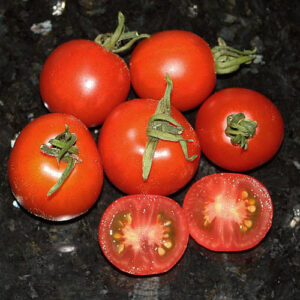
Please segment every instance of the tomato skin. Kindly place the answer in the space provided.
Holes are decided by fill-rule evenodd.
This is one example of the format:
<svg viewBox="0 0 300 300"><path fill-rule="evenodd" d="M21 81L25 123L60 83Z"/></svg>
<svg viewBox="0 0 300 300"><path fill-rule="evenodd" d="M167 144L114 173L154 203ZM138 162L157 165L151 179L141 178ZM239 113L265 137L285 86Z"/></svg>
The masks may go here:
<svg viewBox="0 0 300 300"><path fill-rule="evenodd" d="M206 176L194 183L188 191L184 199L183 208L189 221L189 230L191 235L196 242L208 249L214 251L226 251L226 252L247 250L257 245L267 234L272 224L273 216L273 206L271 198L265 186L253 177L247 175L234 173L219 173ZM207 224L205 222L205 215L213 216L221 202L221 204L224 210L216 213L216 217ZM251 195L248 199L243 199L243 190ZM220 194L222 201L217 203ZM234 221L240 217L240 223Z"/></svg>
<svg viewBox="0 0 300 300"><path fill-rule="evenodd" d="M279 111L273 103L263 95L255 91L242 88L228 88L217 92L208 98L199 109L196 119L195 127L203 153L215 164L227 170L243 172L257 167L269 161L276 153L280 147L284 134L284 126L282 117ZM248 140L248 149L244 150L238 145L233 145L229 137L225 133L226 125L226 119L229 114L243 112L247 118L258 122L255 135Z"/></svg>
<svg viewBox="0 0 300 300"><path fill-rule="evenodd" d="M130 87L130 77L128 68L123 60L117 55L108 51L103 47L92 41L86 40L72 40L61 45L54 50L47 59L43 67L40 78L40 93L46 107L52 112L56 112L72 114L81 120L89 127L97 126L102 123L108 114L114 107L127 98Z"/></svg>
<svg viewBox="0 0 300 300"><path fill-rule="evenodd" d="M104 172L112 183L123 192L129 194L137 194L141 193L150 194L168 195L177 191L189 182L194 175L198 167L200 156L200 147L196 133L192 127L181 113L173 107L171 116L185 128L182 137L193 140L193 142L187 142L188 153L189 157L195 154L199 156L193 161L187 161L184 156L179 143L159 140L154 156L151 170L147 180L143 182L142 175L142 159L147 141L146 129L148 125L149 118L154 114L158 101L146 99L135 99L123 103L113 110L104 123L101 129L98 142L98 148L103 162Z"/></svg>
<svg viewBox="0 0 300 300"><path fill-rule="evenodd" d="M103 253L108 260L120 270L135 275L150 275L164 273L171 269L179 260L183 255L186 249L189 237L188 224L183 210L178 203L167 197L155 195L141 195L131 195L122 197L114 201L105 211L100 221L98 235L99 243ZM126 229L126 220L124 223L125 215L130 215L132 223ZM171 247L163 247L162 244L167 241L171 241ZM158 247L164 248L165 254L158 254ZM123 236L119 239L113 239L116 232ZM129 232L129 241L125 234L123 235L124 230ZM160 223L158 220L159 213L163 218ZM125 247L120 249L122 243ZM130 242L128 247L127 242Z"/></svg>
<svg viewBox="0 0 300 300"><path fill-rule="evenodd" d="M153 34L150 38L144 40L139 43L132 53L129 65L132 85L136 93L142 98L159 99L163 96L165 87L164 79L167 72L172 79L174 86L172 93L172 104L181 111L189 110L198 106L213 91L216 81L213 56L209 46L202 38L191 32L180 30L170 30Z"/></svg>
<svg viewBox="0 0 300 300"><path fill-rule="evenodd" d="M21 132L17 139L10 155L8 169L9 179L12 191L21 206L33 214L46 219L58 221L68 220L76 217L82 214L92 207L101 192L103 180L103 170L99 154L94 139L84 124L79 120L71 115L54 113L51 113L37 118L26 126ZM47 144L50 139L55 137L65 130L65 123L69 126L71 132L77 135L77 140L76 145L79 150L79 156L82 162L77 163L69 176L62 185L55 193L48 197L47 196L48 191L57 181L66 167L67 163L61 161L58 166L55 158L42 153L39 147L43 144Z"/></svg>

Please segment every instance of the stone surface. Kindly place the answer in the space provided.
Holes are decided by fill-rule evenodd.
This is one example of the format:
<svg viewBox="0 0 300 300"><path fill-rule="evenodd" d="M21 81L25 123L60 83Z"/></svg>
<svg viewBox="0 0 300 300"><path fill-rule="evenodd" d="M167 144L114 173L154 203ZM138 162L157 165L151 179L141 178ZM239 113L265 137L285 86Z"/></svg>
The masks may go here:
<svg viewBox="0 0 300 300"><path fill-rule="evenodd" d="M1 160L0 203L0 299L299 299L299 240L300 156L299 57L299 2L295 0L288 1L280 0L267 1L255 0L201 0L172 0L168 1L140 0L129 1L87 0L67 1L65 9L61 0L11 0L0 2L0 155ZM241 69L236 73L218 78L216 90L235 86L255 89L274 101L281 112L285 123L285 136L283 144L276 156L264 166L246 173L263 182L269 190L274 203L274 223L269 233L257 248L241 253L215 253L202 248L190 239L187 251L179 263L169 272L160 276L138 278L119 272L103 256L97 243L97 233L99 220L106 207L122 194L105 179L103 191L96 204L85 216L73 221L60 224L43 221L30 215L16 205L8 183L7 166L11 143L15 135L31 120L48 112L42 103L39 92L39 75L45 59L55 47L66 41L79 38L92 39L100 32L108 32L115 28L118 10L125 13L127 28L149 33L170 29L185 29L200 35L212 46L216 44L216 40L219 35L236 48L246 48L257 46L260 57L257 63ZM181 204L190 184L203 176L222 171L202 156L198 172L191 183L172 197ZM196 110L184 114L194 125ZM49 20L44 27L31 27ZM93 132L96 139L101 126ZM122 57L128 62L130 52ZM135 98L132 90L128 99Z"/></svg>

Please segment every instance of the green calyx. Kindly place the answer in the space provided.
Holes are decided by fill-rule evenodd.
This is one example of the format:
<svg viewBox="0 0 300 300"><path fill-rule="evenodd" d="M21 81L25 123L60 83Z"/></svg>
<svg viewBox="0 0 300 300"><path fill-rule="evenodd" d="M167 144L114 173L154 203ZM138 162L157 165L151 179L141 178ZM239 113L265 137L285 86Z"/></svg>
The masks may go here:
<svg viewBox="0 0 300 300"><path fill-rule="evenodd" d="M192 161L196 159L198 155L194 155L190 157L188 155L187 146L187 142L192 142L192 139L186 139L181 136L185 128L171 116L171 108L170 97L173 86L172 80L168 74L166 74L166 78L167 86L163 98L159 101L155 112L149 120L148 125L146 132L148 139L144 153L143 158L143 181L147 180L150 172L155 151L157 145L160 140L170 141L175 142L179 142L185 157L187 160Z"/></svg>
<svg viewBox="0 0 300 300"><path fill-rule="evenodd" d="M227 117L227 126L225 130L226 135L230 137L232 144L236 145L240 145L242 149L247 150L248 148L248 139L252 138L255 134L258 123L249 119L246 119L244 114L242 113L238 113L236 114L232 114Z"/></svg>
<svg viewBox="0 0 300 300"><path fill-rule="evenodd" d="M148 38L151 36L148 34L140 34L136 31L133 31L125 32L125 19L124 15L120 12L118 14L118 25L114 33L110 33L100 34L96 37L94 41L113 53L119 53L127 50L137 41L144 38ZM124 43L124 41L128 41Z"/></svg>
<svg viewBox="0 0 300 300"><path fill-rule="evenodd" d="M65 125L65 131L58 135L54 139L50 139L49 142L50 146L43 144L40 148L42 152L47 155L52 156L56 158L58 165L60 161L67 162L66 168L61 176L54 186L48 191L47 196L50 196L60 188L76 165L76 163L81 162L80 158L78 156L78 149L75 145L77 139L75 134L71 133L69 129L68 125Z"/></svg>
<svg viewBox="0 0 300 300"><path fill-rule="evenodd" d="M212 53L214 58L215 68L215 72L218 74L228 74L233 72L239 69L240 65L245 64L250 64L254 60L255 56L256 48L252 50L246 50L240 51L226 45L225 41L221 38L218 38L218 46L212 47Z"/></svg>

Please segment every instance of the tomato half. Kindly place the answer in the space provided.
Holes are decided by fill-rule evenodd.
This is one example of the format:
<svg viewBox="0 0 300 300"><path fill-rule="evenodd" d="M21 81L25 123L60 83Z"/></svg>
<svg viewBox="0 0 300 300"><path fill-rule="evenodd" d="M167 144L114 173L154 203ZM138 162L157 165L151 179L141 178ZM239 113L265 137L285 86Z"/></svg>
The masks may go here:
<svg viewBox="0 0 300 300"><path fill-rule="evenodd" d="M132 85L136 93L142 98L159 99L163 96L164 90L164 79L167 72L174 82L174 88L172 94L172 104L181 111L189 110L198 106L213 90L215 86L216 80L214 60L210 47L202 38L195 34L187 31L179 30L170 30L153 34L149 39L146 39L139 43L132 53L129 66Z"/></svg>
<svg viewBox="0 0 300 300"><path fill-rule="evenodd" d="M240 251L252 248L258 244L265 236L269 230L272 224L273 214L273 207L271 198L266 188L257 180L252 177L243 174L225 173L220 173L207 176L194 183L187 193L184 200L183 207L189 222L189 227L190 233L197 243L213 251Z"/></svg>
<svg viewBox="0 0 300 300"><path fill-rule="evenodd" d="M117 55L107 50L95 42L87 40L72 40L61 45L54 50L47 59L43 67L40 78L40 93L46 107L52 112L56 112L72 114L81 120L89 127L96 126L102 123L110 111L121 102L126 99L130 88L130 78L129 71L124 61Z"/></svg>
<svg viewBox="0 0 300 300"><path fill-rule="evenodd" d="M212 162L225 169L236 171L246 171L257 167L265 163L275 155L279 148L282 142L284 133L284 127L283 120L279 111L273 103L263 95L255 91L242 88L228 88L217 92L208 98L199 109L196 119L195 129L199 138L201 147L203 152ZM237 116L237 122L233 121ZM227 122L231 122L229 127ZM255 128L251 128L253 124Z"/></svg>
<svg viewBox="0 0 300 300"><path fill-rule="evenodd" d="M196 159L192 161L186 160L179 143L162 140L158 142L154 155L151 171L147 180L143 180L142 175L142 161L148 138L146 132L149 119L154 113L159 102L155 100L139 99L135 99L123 103L116 107L108 117L103 125L99 136L98 147L103 163L104 171L111 182L122 191L128 194L141 194L139 193L166 195L173 193L177 191L188 183L194 175L198 167L200 156L200 148L197 136L194 130L182 114L176 109L172 107L172 117L183 126L184 130L181 137L192 140L187 143L187 149L189 156L197 155Z"/></svg>
<svg viewBox="0 0 300 300"><path fill-rule="evenodd" d="M71 115L54 113L51 113L35 119L23 129L17 139L10 155L8 169L9 180L13 194L19 203L26 209L33 214L46 219L58 221L68 220L76 217L87 211L96 201L101 191L103 180L103 170L96 144L92 136L84 124L79 120ZM78 163L76 163L70 174L59 188L47 197L48 192L58 181L61 177L67 166L67 162L60 161L58 165L56 158L46 154L41 151L41 145L49 145L49 141L57 136L64 131L65 125L69 125L69 131L76 136L76 147L78 151L77 157ZM74 157L75 153L70 156Z"/></svg>
<svg viewBox="0 0 300 300"><path fill-rule="evenodd" d="M163 196L151 195L129 195L121 198L115 201L107 208L102 217L99 227L99 242L102 250L107 259L114 265L121 270L128 273L136 275L146 275L157 274L165 272L172 268L183 255L187 246L189 236L188 225L183 210L178 203L171 199Z"/></svg>

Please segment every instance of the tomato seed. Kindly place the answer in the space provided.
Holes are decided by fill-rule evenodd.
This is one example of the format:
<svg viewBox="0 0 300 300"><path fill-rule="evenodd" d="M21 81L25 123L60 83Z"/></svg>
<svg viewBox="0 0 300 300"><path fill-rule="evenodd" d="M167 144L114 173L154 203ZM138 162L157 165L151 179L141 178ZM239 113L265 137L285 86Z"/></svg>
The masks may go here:
<svg viewBox="0 0 300 300"><path fill-rule="evenodd" d="M157 251L160 256L161 256L165 255L166 251L166 250L161 247L158 247Z"/></svg>
<svg viewBox="0 0 300 300"><path fill-rule="evenodd" d="M119 254L123 252L125 248L125 246L122 242L122 244L120 244L118 248L118 252Z"/></svg>
<svg viewBox="0 0 300 300"><path fill-rule="evenodd" d="M253 205L251 205L247 207L248 211L252 213L254 213L256 211L256 207Z"/></svg>
<svg viewBox="0 0 300 300"><path fill-rule="evenodd" d="M162 244L168 249L169 249L173 246L172 245L171 241L166 241Z"/></svg>
<svg viewBox="0 0 300 300"><path fill-rule="evenodd" d="M244 190L245 191L242 191L241 195L242 199L247 199L249 195L249 193L248 192Z"/></svg>
<svg viewBox="0 0 300 300"><path fill-rule="evenodd" d="M253 224L251 220L244 220L244 224L247 228L251 228Z"/></svg>
<svg viewBox="0 0 300 300"><path fill-rule="evenodd" d="M117 232L113 234L113 238L116 239L120 239L124 236Z"/></svg>

